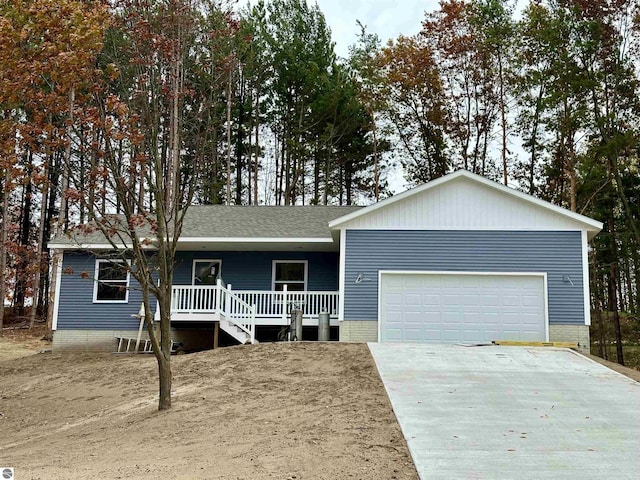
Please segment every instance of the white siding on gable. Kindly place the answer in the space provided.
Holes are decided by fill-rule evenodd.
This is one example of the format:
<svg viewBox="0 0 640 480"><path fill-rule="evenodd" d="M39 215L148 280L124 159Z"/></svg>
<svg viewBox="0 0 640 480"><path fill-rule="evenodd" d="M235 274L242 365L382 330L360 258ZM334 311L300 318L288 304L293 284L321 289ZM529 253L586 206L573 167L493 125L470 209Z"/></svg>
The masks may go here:
<svg viewBox="0 0 640 480"><path fill-rule="evenodd" d="M419 194L410 196L404 199L356 218L340 226L345 229L379 229L470 230L583 230L585 226L548 209L541 207L462 177Z"/></svg>

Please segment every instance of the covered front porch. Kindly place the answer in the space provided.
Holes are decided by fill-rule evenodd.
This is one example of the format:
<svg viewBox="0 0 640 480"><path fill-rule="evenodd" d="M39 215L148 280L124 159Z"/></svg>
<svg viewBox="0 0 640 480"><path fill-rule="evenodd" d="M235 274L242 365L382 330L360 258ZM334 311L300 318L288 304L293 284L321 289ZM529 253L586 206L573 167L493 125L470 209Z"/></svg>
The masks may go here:
<svg viewBox="0 0 640 480"><path fill-rule="evenodd" d="M255 343L256 327L265 326L284 326L289 324L291 311L295 309L303 310L303 327L318 326L319 313L328 312L331 326L338 326L338 311L339 293L335 291L289 291L288 286L283 284L282 290L234 290L231 284L226 284L218 278L215 285L176 285L172 286L171 311L171 322L177 328L181 322L219 322L219 327L241 343ZM159 320L159 312L156 308L156 320Z"/></svg>
<svg viewBox="0 0 640 480"><path fill-rule="evenodd" d="M188 326L216 322L216 326L232 336L240 343L254 342L257 328L260 340L263 333L289 324L291 311L298 308L303 314L303 326L309 328L317 326L319 313L326 312L330 317L330 325L338 329L338 254L334 251L325 251L334 245L325 246L291 243L268 244L269 250L257 250L267 245L251 245L252 251L238 250L249 246L235 243L193 245L198 249L181 250L177 254L172 287L171 312L172 327L179 329Z"/></svg>
<svg viewBox="0 0 640 480"><path fill-rule="evenodd" d="M173 285L172 290L171 315L172 322L189 321L219 321L222 315L248 315L255 312L255 325L288 325L291 309L300 309L303 313L304 326L316 326L318 322L318 315L323 312L329 313L332 326L338 326L338 299L339 295L337 291L288 291L286 284L282 291L242 290L234 290L231 284L225 285L221 279L216 285Z"/></svg>

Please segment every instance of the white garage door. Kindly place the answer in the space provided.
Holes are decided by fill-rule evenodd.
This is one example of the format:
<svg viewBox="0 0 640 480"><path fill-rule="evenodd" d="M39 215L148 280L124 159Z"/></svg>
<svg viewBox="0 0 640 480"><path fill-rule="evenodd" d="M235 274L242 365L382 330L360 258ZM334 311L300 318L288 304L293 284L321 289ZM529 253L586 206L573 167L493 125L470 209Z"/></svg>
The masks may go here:
<svg viewBox="0 0 640 480"><path fill-rule="evenodd" d="M544 280L542 276L528 275L501 275L405 273L383 273L381 277L380 294L380 342L460 343L489 342L495 340L546 341L546 326Z"/></svg>

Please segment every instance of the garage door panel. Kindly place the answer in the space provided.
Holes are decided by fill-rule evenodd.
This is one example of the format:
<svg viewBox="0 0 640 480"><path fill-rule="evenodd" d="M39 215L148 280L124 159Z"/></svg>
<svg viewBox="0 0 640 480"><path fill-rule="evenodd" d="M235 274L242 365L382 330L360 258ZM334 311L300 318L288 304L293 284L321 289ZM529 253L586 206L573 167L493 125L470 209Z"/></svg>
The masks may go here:
<svg viewBox="0 0 640 480"><path fill-rule="evenodd" d="M386 304L391 306L392 305L402 305L404 304L403 297L402 293L398 292L399 293L387 293L386 296Z"/></svg>
<svg viewBox="0 0 640 480"><path fill-rule="evenodd" d="M540 297L537 295L531 295L527 294L529 295L524 295L520 298L522 298L522 306L525 307L530 307L537 308L540 302Z"/></svg>
<svg viewBox="0 0 640 480"><path fill-rule="evenodd" d="M408 328L404 330L403 338L405 341L416 342L421 342L422 340L422 330L418 328L416 329L414 329Z"/></svg>
<svg viewBox="0 0 640 480"><path fill-rule="evenodd" d="M460 293L458 292L452 292L450 293L443 293L441 298L443 306L444 305L459 305L460 303Z"/></svg>
<svg viewBox="0 0 640 480"><path fill-rule="evenodd" d="M441 305L441 299L439 294L435 294L427 293L423 295L423 305L428 306L437 306Z"/></svg>
<svg viewBox="0 0 640 480"><path fill-rule="evenodd" d="M382 274L381 279L381 317L380 321L381 341L439 342L485 342L493 340L507 340L538 341L546 339L544 282L541 276L409 274Z"/></svg>
<svg viewBox="0 0 640 480"><path fill-rule="evenodd" d="M497 295L490 294L486 294L482 296L482 306L499 306L500 304L500 297Z"/></svg>
<svg viewBox="0 0 640 480"><path fill-rule="evenodd" d="M421 305L422 303L422 296L420 292L416 292L414 293L413 292L405 294L404 298L407 305Z"/></svg>
<svg viewBox="0 0 640 480"><path fill-rule="evenodd" d="M505 294L502 298L502 306L509 307L516 307L520 305L520 297L516 295L509 293L505 293Z"/></svg>
<svg viewBox="0 0 640 480"><path fill-rule="evenodd" d="M447 342L460 342L462 341L461 336L461 332L459 329L455 329L445 328L442 332L442 341Z"/></svg>
<svg viewBox="0 0 640 480"><path fill-rule="evenodd" d="M387 340L393 342L397 342L402 341L404 340L402 335L403 333L402 329L396 329L390 328L386 330Z"/></svg>
<svg viewBox="0 0 640 480"><path fill-rule="evenodd" d="M471 312L465 311L462 320L464 324L468 326L473 325L482 325L484 316L481 312L477 311L475 312Z"/></svg>
<svg viewBox="0 0 640 480"><path fill-rule="evenodd" d="M462 296L461 301L462 299L461 304L467 306L476 306L480 304L481 304L481 296L478 294L470 294L465 292Z"/></svg>
<svg viewBox="0 0 640 480"><path fill-rule="evenodd" d="M409 324L414 324L421 325L423 322L423 317L424 317L423 313L419 311L417 312L413 312L409 311L408 313L407 311L404 319L406 324L411 325Z"/></svg>

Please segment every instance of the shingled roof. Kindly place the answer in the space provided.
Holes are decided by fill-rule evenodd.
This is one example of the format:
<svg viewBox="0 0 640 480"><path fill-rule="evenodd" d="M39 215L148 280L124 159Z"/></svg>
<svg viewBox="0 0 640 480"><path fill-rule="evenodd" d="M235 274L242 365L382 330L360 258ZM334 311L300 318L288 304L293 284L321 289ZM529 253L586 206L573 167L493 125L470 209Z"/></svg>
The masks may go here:
<svg viewBox="0 0 640 480"><path fill-rule="evenodd" d="M313 239L332 240L332 235L329 226L329 222L354 212L363 207L347 206L231 206L215 205L197 206L190 206L185 217L181 239L185 241L239 241L251 239L270 239L274 241L281 239ZM88 248L94 245L106 245L106 240L98 229L80 229L75 232L68 232L50 241L49 248L76 248L80 246ZM121 221L119 216L112 216L111 220Z"/></svg>
<svg viewBox="0 0 640 480"><path fill-rule="evenodd" d="M182 237L230 238L331 238L331 232L329 228L329 222L353 212L363 207L343 207L314 205L304 206L252 206L196 205L189 208L185 217L182 232Z"/></svg>
<svg viewBox="0 0 640 480"><path fill-rule="evenodd" d="M331 238L331 232L328 226L329 222L362 208L349 206L215 206L190 206L184 221L182 237L217 238Z"/></svg>

